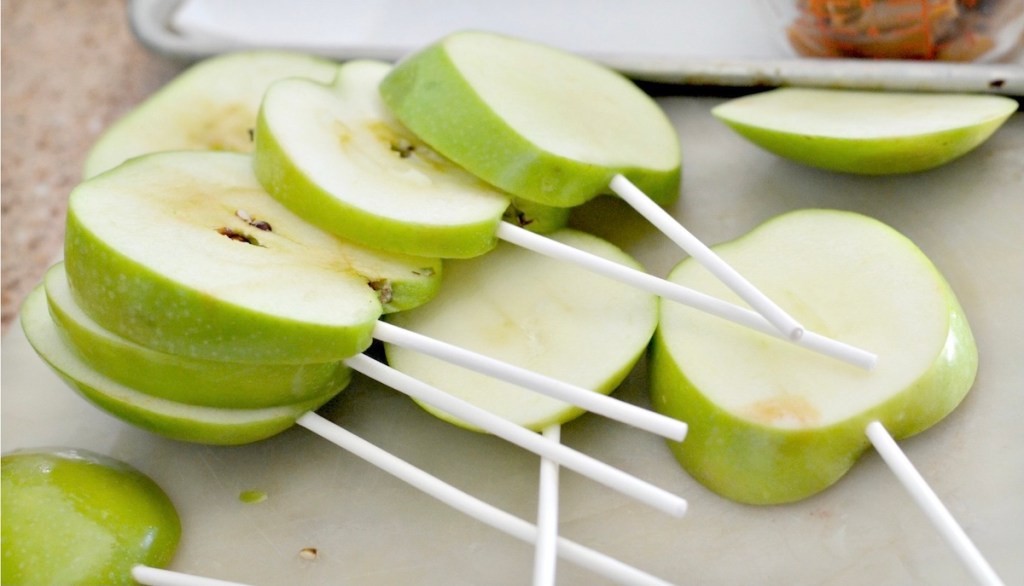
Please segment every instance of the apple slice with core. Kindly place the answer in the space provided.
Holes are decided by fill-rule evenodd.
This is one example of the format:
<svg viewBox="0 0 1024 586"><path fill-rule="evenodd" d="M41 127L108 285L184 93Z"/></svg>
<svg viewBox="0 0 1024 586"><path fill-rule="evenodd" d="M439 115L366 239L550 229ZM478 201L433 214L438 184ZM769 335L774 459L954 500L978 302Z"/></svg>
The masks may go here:
<svg viewBox="0 0 1024 586"><path fill-rule="evenodd" d="M260 103L267 86L280 78L299 77L328 82L334 78L337 62L309 55L282 51L247 51L221 55L207 59L189 68L107 129L93 146L86 159L84 176L88 178L118 165L129 158L157 151L184 150L210 150L240 152L250 152L252 148L252 133Z"/></svg>
<svg viewBox="0 0 1024 586"><path fill-rule="evenodd" d="M332 362L360 352L369 346L374 325L381 312L415 306L429 299L439 286L440 261L376 252L339 240L299 219L264 192L252 174L250 157L234 153L181 152L144 155L78 186L70 196L64 264L72 294L82 310L104 328L156 351L203 359L242 362L299 363Z"/></svg>
<svg viewBox="0 0 1024 586"><path fill-rule="evenodd" d="M64 338L78 353L82 359L99 372L137 391L176 402L222 408L250 409L293 404L334 394L347 386L352 372L339 362L290 364L236 363L190 358L153 351L105 330L81 310L72 297L67 281L63 263L58 263L47 272L44 282L51 315Z"/></svg>
<svg viewBox="0 0 1024 586"><path fill-rule="evenodd" d="M2 481L2 582L7 585L39 586L48 584L68 586L97 584L116 585L135 584L130 572L136 565L163 566L170 562L177 548L181 532L181 524L173 503L154 481L126 463L86 451L67 449L26 449L5 454L0 461Z"/></svg>
<svg viewBox="0 0 1024 586"><path fill-rule="evenodd" d="M391 117L377 93L378 84L391 68L387 63L355 60L340 67L333 87L297 78L274 83L264 97L255 132L254 170L266 190L296 213L324 229L379 249L450 258L477 256L495 246L494 231L509 203L510 198L438 155Z"/></svg>
<svg viewBox="0 0 1024 586"><path fill-rule="evenodd" d="M623 380L644 352L656 325L657 297L579 268L555 261L508 244L500 244L494 251L478 258L447 263L444 289L429 304L387 317L391 324L489 356L598 393L608 394ZM396 369L537 432L550 425L565 422L582 414L582 409L400 346L385 344L389 364ZM619 249L594 236L566 228L548 236L560 242L638 269L639 265ZM458 425L465 423L427 405L429 412Z"/></svg>
<svg viewBox="0 0 1024 586"><path fill-rule="evenodd" d="M938 422L960 402L972 385L977 367L977 351L969 326L952 290L929 260L911 241L878 221L852 213L824 210L806 210L779 216L733 242L716 247L719 254L760 280L769 292L798 310L798 315L817 328L877 350L881 359L871 374L803 353L677 305L663 305L651 357L652 397L657 410L691 423L687 442L672 446L678 460L695 478L719 494L744 503L769 504L800 500L825 489L844 475L870 443L864 432L869 422L880 421L897 439L915 434ZM716 285L696 263L684 260L669 276L674 281L713 289Z"/></svg>
<svg viewBox="0 0 1024 586"><path fill-rule="evenodd" d="M731 100L714 108L712 113L746 139L775 154L807 165L841 172L876 175L917 172L940 166L969 152L993 134L1019 107L1016 101L1006 97L990 95L905 93L797 88L782 88Z"/></svg>
<svg viewBox="0 0 1024 586"><path fill-rule="evenodd" d="M395 116L421 139L448 158L501 189L525 199L560 207L573 207L608 191L613 176L622 174L661 204L678 198L682 157L674 128L658 105L626 78L589 60L546 46L485 32L463 32L450 35L400 61L380 85L381 96Z"/></svg>

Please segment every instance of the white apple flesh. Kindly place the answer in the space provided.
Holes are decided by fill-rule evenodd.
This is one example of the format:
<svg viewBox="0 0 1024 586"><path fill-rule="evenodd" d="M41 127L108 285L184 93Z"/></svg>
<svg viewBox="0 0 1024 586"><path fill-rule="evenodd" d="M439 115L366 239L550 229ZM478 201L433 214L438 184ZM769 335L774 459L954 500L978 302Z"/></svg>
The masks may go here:
<svg viewBox="0 0 1024 586"><path fill-rule="evenodd" d="M625 77L589 60L553 48L513 38L482 32L462 32L453 34L401 60L381 84L381 95L395 116L427 144L476 175L513 195L548 205L566 207L578 205L598 195L610 193L609 184L614 176L621 173L661 205L675 200L680 192L681 153L674 127L656 103Z"/></svg>
<svg viewBox="0 0 1024 586"><path fill-rule="evenodd" d="M333 79L337 68L337 62L309 55L282 51L247 51L225 54L207 59L189 68L107 129L88 152L83 175L87 178L116 166L130 158L151 152L177 150L206 150L248 152L252 150L252 133L260 103L267 86L278 79L294 77L306 78L327 83Z"/></svg>
<svg viewBox="0 0 1024 586"><path fill-rule="evenodd" d="M440 261L375 252L338 239L319 230L292 214L263 190L253 176L249 156L232 153L184 152L142 156L79 185L70 196L65 251L67 277L76 303L102 327L139 344L161 352L211 360L243 362L307 363L339 361L363 350L370 345L372 328L382 312L415 306L429 299L439 286Z"/></svg>
<svg viewBox="0 0 1024 586"><path fill-rule="evenodd" d="M379 82L391 69L388 64L372 61L353 61L340 67L334 87L299 79L279 81L271 86L264 99L255 130L254 170L263 187L292 211L325 230L378 249L432 257L459 258L479 255L495 246L495 230L509 204L509 198L440 156L392 118L377 93Z"/></svg>
<svg viewBox="0 0 1024 586"><path fill-rule="evenodd" d="M654 296L581 269L502 242L493 252L479 258L447 262L444 288L434 300L420 308L387 316L389 323L600 393L612 393L643 354L656 325L657 300ZM551 424L564 423L583 413L579 408L496 379L458 367L414 351L390 344L385 346L389 364L396 369L532 430L540 430ZM555 240L637 269L637 262L606 241L582 232L565 229L549 235ZM423 405L428 411L441 418L464 427L473 427L435 408Z"/></svg>
<svg viewBox="0 0 1024 586"><path fill-rule="evenodd" d="M1018 107L1017 102L1007 97L987 95L881 92L796 88L782 88L731 100L714 108L712 113L746 139L775 154L811 166L843 172L874 175L917 172L937 167L966 154L983 142L1001 126Z"/></svg>
<svg viewBox="0 0 1024 586"><path fill-rule="evenodd" d="M799 500L824 489L842 477L869 445L865 430L869 422L879 420L897 439L915 434L936 423L958 405L973 384L979 358L970 328L953 292L933 264L910 240L878 221L854 213L824 210L804 210L777 217L737 240L714 248L720 255L815 330L878 353L878 366L869 372L818 356L680 305L664 303L651 357L652 398L657 410L691 424L686 442L672 446L677 458L692 475L717 493L744 503L769 504ZM733 295L689 258L672 271L670 279L735 302Z"/></svg>
<svg viewBox="0 0 1024 586"><path fill-rule="evenodd" d="M73 299L67 281L63 263L57 263L47 272L44 282L50 313L64 340L75 349L80 357L98 372L136 391L181 403L222 408L248 409L287 405L336 393L347 386L352 372L340 362L291 364L241 363L205 360L168 354L151 350L107 331L85 314Z"/></svg>

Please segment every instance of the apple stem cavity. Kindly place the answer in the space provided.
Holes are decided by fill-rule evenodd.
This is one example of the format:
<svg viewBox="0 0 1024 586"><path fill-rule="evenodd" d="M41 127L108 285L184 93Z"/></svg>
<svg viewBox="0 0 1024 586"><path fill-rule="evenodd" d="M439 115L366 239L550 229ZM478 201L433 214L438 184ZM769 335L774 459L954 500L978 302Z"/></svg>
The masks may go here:
<svg viewBox="0 0 1024 586"><path fill-rule="evenodd" d="M599 393L594 392L503 361L498 360L397 326L383 321L378 321L373 330L373 337L384 342L408 348L436 358L540 393L677 442L684 441L688 428L686 423Z"/></svg>
<svg viewBox="0 0 1024 586"><path fill-rule="evenodd" d="M866 427L866 433L873 446L913 499L919 506L958 556L977 583L988 586L1002 586L1003 582L915 467L881 422L873 421Z"/></svg>
<svg viewBox="0 0 1024 586"><path fill-rule="evenodd" d="M538 499L537 526L538 535L535 547L533 581L532 586L554 586L556 573L559 505L559 465L555 462L543 457L540 465ZM561 424L554 424L545 428L542 433L549 441L560 442Z"/></svg>
<svg viewBox="0 0 1024 586"><path fill-rule="evenodd" d="M665 299L691 307L762 333L782 339L801 347L869 371L877 364L877 355L845 343L806 330L797 340L782 333L758 313L686 287L619 264L563 244L502 221L498 226L497 233L498 238L546 256L570 262L612 279L652 293Z"/></svg>
<svg viewBox="0 0 1024 586"><path fill-rule="evenodd" d="M562 444L553 442L525 428L405 374L363 354L358 354L342 361L350 368L424 403L460 419L542 457L548 458L597 482L675 517L682 517L687 511L687 501L680 497L616 468Z"/></svg>
<svg viewBox="0 0 1024 586"><path fill-rule="evenodd" d="M300 417L296 423L373 465L461 512L492 527L529 544L536 544L538 537L538 527L489 504L451 485L314 413L310 412ZM592 571L618 583L657 586L670 586L667 582L626 564L559 536L556 543L558 554L563 558L581 567Z"/></svg>
<svg viewBox="0 0 1024 586"><path fill-rule="evenodd" d="M624 176L618 174L610 181L610 187L617 195L699 263L707 269L783 334L793 340L799 340L804 333L804 327L720 257Z"/></svg>
<svg viewBox="0 0 1024 586"><path fill-rule="evenodd" d="M131 569L132 578L140 584L147 586L248 586L242 583L198 576L142 565L136 565Z"/></svg>

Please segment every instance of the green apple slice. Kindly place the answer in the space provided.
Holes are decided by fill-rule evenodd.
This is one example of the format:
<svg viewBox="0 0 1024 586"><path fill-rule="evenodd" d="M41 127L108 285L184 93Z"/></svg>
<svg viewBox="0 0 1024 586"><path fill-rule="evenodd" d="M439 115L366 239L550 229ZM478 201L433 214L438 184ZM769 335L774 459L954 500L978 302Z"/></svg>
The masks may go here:
<svg viewBox="0 0 1024 586"><path fill-rule="evenodd" d="M657 323L657 300L652 295L587 271L503 242L492 253L473 259L447 262L445 287L433 301L417 309L388 316L389 323L606 395L615 389L643 354ZM530 429L540 430L551 424L567 422L583 413L578 407L389 343L385 348L391 367ZM608 242L579 231L565 229L549 235L555 240L634 268L641 268L632 258ZM425 404L424 409L447 421L472 429L470 425Z"/></svg>
<svg viewBox="0 0 1024 586"><path fill-rule="evenodd" d="M990 95L905 93L796 88L782 88L731 100L714 108L712 113L746 139L775 154L807 165L842 172L875 175L917 172L940 166L969 152L991 136L1019 106L1016 101L1006 97Z"/></svg>
<svg viewBox="0 0 1024 586"><path fill-rule="evenodd" d="M182 152L153 154L137 158L79 185L70 196L65 251L67 277L76 302L102 327L153 350L190 357L233 362L309 363L338 361L364 350L370 344L372 329L381 312L413 307L429 299L439 286L440 260L375 252L335 238L295 216L262 189L252 173L250 156L232 153Z"/></svg>
<svg viewBox="0 0 1024 586"><path fill-rule="evenodd" d="M168 496L154 481L126 463L84 450L66 449L24 449L5 454L0 461L0 476L2 480L2 583L10 586L75 585L134 585L130 568L139 564L159 568L169 563L177 548L181 532L180 518Z"/></svg>
<svg viewBox="0 0 1024 586"><path fill-rule="evenodd" d="M450 35L399 62L381 84L381 96L398 119L433 148L481 178L514 195L548 205L570 208L609 191L609 183L614 176L621 173L661 205L678 198L682 158L675 128L653 100L621 75L590 61L553 48L490 33L462 32Z"/></svg>
<svg viewBox="0 0 1024 586"><path fill-rule="evenodd" d="M978 365L977 349L968 324L951 288L928 258L909 240L883 223L854 213L825 210L803 210L779 216L737 240L716 247L717 252L816 330L878 353L878 365L871 373L815 355L677 304L663 304L650 364L654 407L662 413L687 421L690 426L686 443L672 445L676 457L695 478L719 494L744 503L769 504L799 500L827 488L845 474L869 444L864 430L871 421L879 421L898 439L926 430L955 408L972 386ZM670 279L734 301L734 296L689 258L672 271Z"/></svg>
<svg viewBox="0 0 1024 586"><path fill-rule="evenodd" d="M137 391L98 372L64 338L48 312L46 294L42 287L37 287L26 299L21 311L21 323L30 344L49 366L83 397L108 413L141 428L176 440L207 444L232 445L255 442L275 435L292 426L298 417L321 406L343 389L335 387L319 396L306 398L290 404L254 409L221 408L186 404Z"/></svg>
<svg viewBox="0 0 1024 586"><path fill-rule="evenodd" d="M224 408L249 409L285 405L333 394L346 387L352 371L339 362L298 364L240 363L213 361L167 354L146 348L106 330L85 314L74 300L67 281L63 263L57 263L47 272L44 282L51 315L67 342L76 349L80 357L97 371L137 391L181 403Z"/></svg>
<svg viewBox="0 0 1024 586"><path fill-rule="evenodd" d="M202 61L188 69L120 119L104 132L88 153L84 168L84 177L90 177L116 166L130 158L152 152L174 150L219 150L237 152L250 152L252 148L252 133L260 103L267 87L277 79L298 77L327 82L333 79L337 68L337 62L313 56L283 51L246 51L221 55Z"/></svg>
<svg viewBox="0 0 1024 586"><path fill-rule="evenodd" d="M432 151L391 117L376 90L391 66L377 61L352 61L339 68L334 87L299 79L278 81L266 92L255 131L254 170L266 190L296 213L325 230L375 248L432 257L459 258L479 255L495 246L495 230L510 199Z"/></svg>

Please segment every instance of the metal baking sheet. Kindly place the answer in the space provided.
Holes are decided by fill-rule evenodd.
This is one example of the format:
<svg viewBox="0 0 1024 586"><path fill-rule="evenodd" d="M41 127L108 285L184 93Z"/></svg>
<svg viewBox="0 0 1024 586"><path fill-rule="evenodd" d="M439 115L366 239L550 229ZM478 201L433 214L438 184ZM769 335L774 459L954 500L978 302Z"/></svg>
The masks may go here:
<svg viewBox="0 0 1024 586"><path fill-rule="evenodd" d="M592 0L497 2L462 0L412 0L404 2L372 2L317 0L244 3L231 0L129 0L130 18L135 35L153 51L179 59L192 60L237 49L275 47L299 50L340 59L370 58L394 60L451 31L475 27L532 39L583 54L639 80L682 86L752 87L790 85L917 91L985 92L1017 96L1024 95L1024 45L1012 51L999 63L962 64L926 62L796 58L783 42L781 28L765 0L726 2L680 2L676 0L638 0L627 4L609 0Z"/></svg>
<svg viewBox="0 0 1024 586"><path fill-rule="evenodd" d="M1019 113L978 150L941 168L913 175L885 177L848 176L811 169L774 157L739 138L709 114L720 98L681 96L659 98L678 131L685 156L682 198L667 209L707 244L733 239L781 212L813 206L854 210L882 220L910 237L933 259L957 293L979 343L981 362L977 383L960 407L936 426L900 444L1007 585L1024 583L1024 427L1019 422L1024 409L1024 269L1024 114ZM131 462L157 480L169 492L183 517L184 537L172 569L257 585L514 585L530 583L533 548L448 508L299 427L253 446L212 447L169 441L124 424L83 401L48 370L14 326L2 344L2 449L59 445L87 448ZM671 518L567 471L562 474L560 534L676 584L963 585L970 577L877 455L870 451L836 485L816 496L792 505L765 507L741 506L710 493L681 470L660 438L587 414L563 427L563 442L689 499L689 512L681 519ZM535 517L539 459L498 439L458 429L427 414L402 395L358 376L350 387L321 411L324 416L475 496L529 521ZM608 239L634 254L653 274L665 274L684 255L620 201L599 199L575 211L574 224ZM625 401L648 406L646 375L642 363L615 394ZM562 561L556 578L561 586L606 584L603 578ZM247 489L267 493L260 503L243 503L238 496ZM319 550L315 561L299 557L307 546Z"/></svg>

